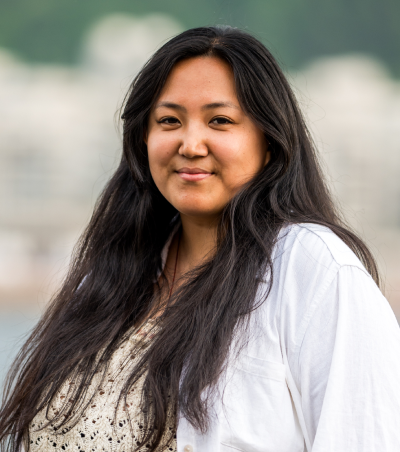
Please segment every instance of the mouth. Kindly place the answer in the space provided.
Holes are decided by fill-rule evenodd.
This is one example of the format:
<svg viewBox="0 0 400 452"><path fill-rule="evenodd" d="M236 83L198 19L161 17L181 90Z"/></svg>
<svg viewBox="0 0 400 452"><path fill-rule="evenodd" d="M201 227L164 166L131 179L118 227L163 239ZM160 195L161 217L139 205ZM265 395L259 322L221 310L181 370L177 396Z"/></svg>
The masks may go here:
<svg viewBox="0 0 400 452"><path fill-rule="evenodd" d="M195 182L196 181L200 181L209 177L213 175L214 173L208 171L200 168L189 168L185 167L176 171L179 177L181 177L183 180Z"/></svg>

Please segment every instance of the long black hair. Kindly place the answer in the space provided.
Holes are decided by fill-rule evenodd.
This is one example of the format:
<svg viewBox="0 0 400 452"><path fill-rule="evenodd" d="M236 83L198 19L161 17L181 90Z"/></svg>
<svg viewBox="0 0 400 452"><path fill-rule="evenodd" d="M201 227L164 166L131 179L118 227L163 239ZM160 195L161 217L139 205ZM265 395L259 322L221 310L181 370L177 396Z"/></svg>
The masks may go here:
<svg viewBox="0 0 400 452"><path fill-rule="evenodd" d="M123 113L123 154L118 168L101 195L87 229L77 245L69 272L62 286L21 351L10 373L3 408L0 414L0 439L14 451L19 447L35 414L48 405L66 379L80 374L72 405L66 407L52 420L52 424L65 425L84 394L87 385L120 344L126 332L150 313L157 302L155 283L161 269L161 251L171 233L177 211L159 192L151 177L146 146L144 141L149 113L175 64L184 59L200 56L218 57L229 64L233 71L239 101L242 108L264 133L270 145L271 159L264 169L242 188L226 206L221 217L215 255L192 273L174 295L159 321L159 330L140 363L133 371L121 393L122 400L136 380L147 371L143 392L144 409L151 401L153 415L146 418L143 439L155 450L165 430L169 395L192 425L204 432L208 426L208 397L204 397L204 390L214 387L223 369L235 329L248 318L253 309L260 275L268 271L273 279L271 256L280 228L287 224L308 222L327 226L356 253L378 283L378 274L374 260L365 244L344 225L336 210L324 180L311 139L290 86L272 55L257 39L239 30L227 27L208 27L188 30L173 38L157 51L133 81L125 102Z"/></svg>

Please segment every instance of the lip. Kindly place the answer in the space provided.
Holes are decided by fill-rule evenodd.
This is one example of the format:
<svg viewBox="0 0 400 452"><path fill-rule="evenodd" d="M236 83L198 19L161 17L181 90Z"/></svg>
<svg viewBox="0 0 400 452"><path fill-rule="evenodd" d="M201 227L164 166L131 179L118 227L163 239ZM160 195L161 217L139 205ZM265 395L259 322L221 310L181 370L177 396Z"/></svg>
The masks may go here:
<svg viewBox="0 0 400 452"><path fill-rule="evenodd" d="M178 176L187 181L200 181L205 179L212 175L213 175L213 173L203 169L199 168L191 168L185 167L178 170L177 171Z"/></svg>

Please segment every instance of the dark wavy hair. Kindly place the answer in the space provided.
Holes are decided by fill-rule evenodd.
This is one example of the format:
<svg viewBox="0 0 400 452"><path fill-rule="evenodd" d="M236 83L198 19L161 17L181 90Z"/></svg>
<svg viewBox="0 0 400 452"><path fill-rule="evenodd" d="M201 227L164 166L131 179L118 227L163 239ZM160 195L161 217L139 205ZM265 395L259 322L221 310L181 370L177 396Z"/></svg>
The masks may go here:
<svg viewBox="0 0 400 452"><path fill-rule="evenodd" d="M227 62L233 71L239 101L243 111L264 131L272 157L266 167L240 190L226 206L221 217L215 254L211 259L191 272L173 296L158 323L160 328L140 362L133 370L121 393L120 403L124 403L129 388L146 372L142 403L145 409L152 403L153 415L146 417L142 444L148 443L155 450L166 428L169 395L192 425L205 432L209 423L209 396L223 370L235 328L245 324L255 306L255 298L261 275L269 272L272 284L273 272L271 254L283 225L308 222L327 226L354 251L378 283L378 273L373 257L364 243L346 227L336 209L323 178L312 141L291 88L273 56L258 40L243 31L227 27L207 27L188 30L171 39L156 52L133 81L125 101L123 113L123 154L118 167L99 199L89 224L76 247L69 272L63 284L19 354L9 374L0 421L0 437L4 449L15 451L26 441L29 424L37 413L51 402L66 379L78 377L72 404L66 406L50 422L60 427L71 419L73 410L84 409L80 404L95 373L104 371L104 365L119 346L126 332L146 318L158 303L156 280L162 271L160 254L172 230L177 211L160 193L152 180L144 138L150 112L171 70L178 61L199 56L217 57ZM267 292L261 302L269 302Z"/></svg>

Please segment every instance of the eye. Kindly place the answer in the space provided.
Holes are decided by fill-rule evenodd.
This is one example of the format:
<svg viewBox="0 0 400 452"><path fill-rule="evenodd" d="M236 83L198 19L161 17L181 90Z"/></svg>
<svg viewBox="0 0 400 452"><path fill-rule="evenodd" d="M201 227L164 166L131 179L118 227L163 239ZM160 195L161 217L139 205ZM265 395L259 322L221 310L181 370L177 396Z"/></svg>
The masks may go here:
<svg viewBox="0 0 400 452"><path fill-rule="evenodd" d="M170 125L174 125L179 124L179 120L177 118L173 117L165 117L157 121L158 123L163 124Z"/></svg>
<svg viewBox="0 0 400 452"><path fill-rule="evenodd" d="M233 124L233 121L225 117L218 117L214 118L209 122L215 125L222 125Z"/></svg>

